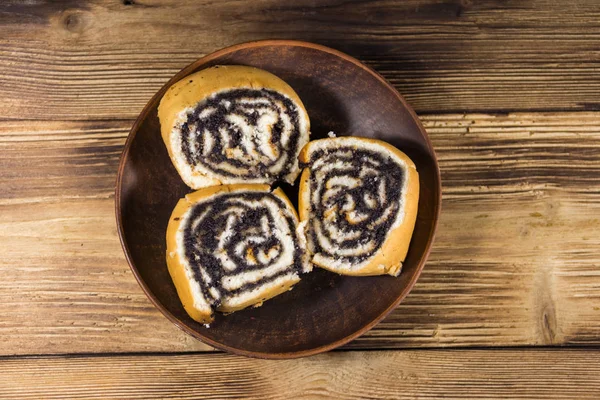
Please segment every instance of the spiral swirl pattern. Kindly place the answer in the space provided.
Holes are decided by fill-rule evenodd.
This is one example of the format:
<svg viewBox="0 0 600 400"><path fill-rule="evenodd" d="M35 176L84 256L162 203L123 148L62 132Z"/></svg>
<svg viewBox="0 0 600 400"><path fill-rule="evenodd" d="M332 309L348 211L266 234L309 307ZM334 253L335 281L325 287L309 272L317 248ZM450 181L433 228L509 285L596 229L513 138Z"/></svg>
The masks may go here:
<svg viewBox="0 0 600 400"><path fill-rule="evenodd" d="M338 263L358 267L376 253L384 243L391 229L401 223L403 217L402 206L402 196L405 185L406 177L402 166L388 154L366 148L342 147L331 149L323 149L313 152L310 159L310 209L312 214L309 221L308 242L310 251Z"/></svg>
<svg viewBox="0 0 600 400"><path fill-rule="evenodd" d="M299 247L296 229L297 221L283 200L269 192L233 192L218 195L204 200L191 207L182 221L182 228L179 232L185 262L190 266L206 300L212 307L217 307L228 298L244 294L262 285L266 285L286 276L297 275L303 271L304 249Z"/></svg>
<svg viewBox="0 0 600 400"><path fill-rule="evenodd" d="M181 126L180 149L187 163L192 169L204 174L220 176L225 183L242 180L249 182L272 182L280 180L294 180L297 174L297 156L303 143L301 120L298 107L292 100L279 92L265 88L261 89L239 88L218 92L201 102L193 109L189 111Z"/></svg>

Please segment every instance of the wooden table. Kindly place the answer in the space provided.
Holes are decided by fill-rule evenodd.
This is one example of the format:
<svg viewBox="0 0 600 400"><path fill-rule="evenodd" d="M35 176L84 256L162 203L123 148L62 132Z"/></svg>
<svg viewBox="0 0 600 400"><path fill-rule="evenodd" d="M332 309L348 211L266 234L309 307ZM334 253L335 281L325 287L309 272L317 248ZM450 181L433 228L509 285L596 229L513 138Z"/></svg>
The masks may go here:
<svg viewBox="0 0 600 400"><path fill-rule="evenodd" d="M44 1L8 0L0 3L0 350L0 398L34 398L282 398L317 397L396 398L405 397L600 398L600 13L598 0L473 1L467 0L421 1L132 0ZM133 120L153 94L179 69L205 54L231 44L265 38L301 39L328 45L360 59L390 80L418 112L437 150L443 178L443 209L434 249L415 289L395 312L373 330L338 351L306 359L278 361L248 359L217 352L179 331L150 304L127 267L116 233L113 190L119 155Z"/></svg>

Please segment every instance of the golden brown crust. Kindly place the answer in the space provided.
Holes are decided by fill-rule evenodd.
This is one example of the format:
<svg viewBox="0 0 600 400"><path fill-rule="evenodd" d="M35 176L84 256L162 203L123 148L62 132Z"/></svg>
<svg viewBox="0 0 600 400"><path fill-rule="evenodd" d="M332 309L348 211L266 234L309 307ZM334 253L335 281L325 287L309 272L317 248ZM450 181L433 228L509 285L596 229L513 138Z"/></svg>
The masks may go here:
<svg viewBox="0 0 600 400"><path fill-rule="evenodd" d="M201 310L194 306L194 299L190 281L187 276L185 267L182 263L177 250L176 236L181 224L183 215L188 211L192 204L186 197L179 200L170 217L167 229L166 238L167 243L166 258L168 269L180 299L186 311L191 318L201 323L208 323L212 321L212 312L205 310ZM213 191L213 194L217 192Z"/></svg>
<svg viewBox="0 0 600 400"><path fill-rule="evenodd" d="M305 119L308 133L310 129L310 122L305 108L301 100L292 88L287 83L271 73L254 67L235 65L220 65L201 70L186 77L172 85L166 92L160 102L158 109L158 115L161 127L161 135L166 146L171 160L182 177L182 172L174 158L171 137L175 125L180 122L181 112L191 107L195 107L197 103L214 93L227 89L242 88L251 88L256 89L267 88L272 89L289 97L302 111L300 117ZM196 175L196 179L202 177L202 184L195 186L196 188L210 186L221 185L221 181L213 177L202 175Z"/></svg>
<svg viewBox="0 0 600 400"><path fill-rule="evenodd" d="M280 187L277 187L270 192L282 200L283 200L285 204L286 204L294 218L297 224L299 220L297 212L291 201Z"/></svg>
<svg viewBox="0 0 600 400"><path fill-rule="evenodd" d="M354 136L344 136L340 137L319 139L311 141L302 148L298 157L300 163L308 163L310 160L310 153L314 147L315 148L325 143L334 143L338 142L341 145L345 140L350 139L381 146L392 152L405 162L410 167L416 170L414 162L404 153L392 145L382 140L370 138Z"/></svg>
<svg viewBox="0 0 600 400"><path fill-rule="evenodd" d="M310 188L309 184L310 174L310 168L305 168L302 172L300 178L299 187L298 210L300 221L308 221L310 214ZM306 148L307 146L303 147Z"/></svg>
<svg viewBox="0 0 600 400"><path fill-rule="evenodd" d="M194 299L192 293L191 282L182 263L177 250L176 236L182 222L182 218L192 206L202 200L224 192L250 191L269 192L271 186L264 184L238 184L207 187L191 193L180 199L173 211L168 224L166 236L167 246L166 257L168 269L184 308L191 318L201 323L208 323L212 321L212 312L200 310L194 306ZM218 308L219 311L232 312L254 305L258 305L267 300L290 289L300 279L287 281L280 286L265 289L243 303L234 307L223 306ZM281 189L277 188L271 192L286 203L297 221L297 216L290 201Z"/></svg>
<svg viewBox="0 0 600 400"><path fill-rule="evenodd" d="M400 272L408 250L414 229L418 209L419 191L419 176L413 161L403 152L386 142L376 139L356 137L352 136L353 139L381 146L389 150L405 162L407 166L406 170L407 174L406 194L404 206L404 217L401 224L392 230L378 252L366 265L359 269L348 271L342 271L323 264L312 262L320 267L340 274L356 276L366 276L388 274L396 277ZM310 191L308 182L310 178L310 168L305 168L301 176L299 194L299 212L301 222L308 221L310 212L310 200L309 195ZM299 162L307 164L310 160L310 153L313 147L324 143L321 141L336 141L342 143L344 137L321 139L309 142L299 153Z"/></svg>

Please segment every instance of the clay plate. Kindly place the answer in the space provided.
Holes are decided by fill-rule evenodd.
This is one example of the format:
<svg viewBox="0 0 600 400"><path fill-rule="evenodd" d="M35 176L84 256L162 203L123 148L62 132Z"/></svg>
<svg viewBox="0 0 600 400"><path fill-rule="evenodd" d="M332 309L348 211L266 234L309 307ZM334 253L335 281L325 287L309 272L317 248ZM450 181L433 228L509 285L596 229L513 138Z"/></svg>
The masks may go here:
<svg viewBox="0 0 600 400"><path fill-rule="evenodd" d="M236 354L265 358L290 358L312 355L332 349L348 342L369 330L395 308L410 291L423 268L433 240L441 205L441 187L439 171L433 148L414 112L394 88L379 75L350 56L323 46L297 41L258 41L229 47L200 59L179 72L151 99L135 122L126 142L119 166L115 198L118 232L128 262L140 285L149 298L166 317L185 332L210 345ZM290 84L303 100L311 120L312 139L323 137L331 130L340 135L356 135L379 138L388 141L409 155L415 163L419 172L421 189L418 216L410 248L400 277L343 277L317 268L290 291L266 302L262 307L248 309L226 316L218 313L210 329L194 321L184 311L168 272L165 259L165 235L169 216L178 199L191 191L180 179L170 160L160 135L157 107L164 91L175 82L196 71L216 64L237 64L253 66L272 72ZM285 190L293 201L297 201L297 187L286 186Z"/></svg>

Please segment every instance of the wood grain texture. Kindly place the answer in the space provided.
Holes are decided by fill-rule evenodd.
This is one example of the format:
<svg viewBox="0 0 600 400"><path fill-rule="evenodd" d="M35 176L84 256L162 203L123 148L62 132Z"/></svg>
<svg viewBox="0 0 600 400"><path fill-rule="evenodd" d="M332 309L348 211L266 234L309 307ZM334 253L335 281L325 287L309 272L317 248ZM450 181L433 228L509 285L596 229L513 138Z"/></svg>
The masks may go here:
<svg viewBox="0 0 600 400"><path fill-rule="evenodd" d="M597 362L600 352L596 350L490 350L436 351L360 352L335 352L300 360L272 361L256 360L220 354L153 356L71 357L8 359L0 360L0 397L14 399L62 399L67 398L90 399L108 398L131 399L166 398L175 399L202 398L206 399L243 398L268 399L304 399L325 398L370 399L496 398L509 399L541 398L546 399L597 399L600 395L600 367Z"/></svg>
<svg viewBox="0 0 600 400"><path fill-rule="evenodd" d="M404 2L387 0L369 1L328 0L316 2L304 0L287 3L274 0L257 0L250 2L200 0L137 0L133 1L99 0L54 2L41 1L5 1L0 4L0 112L0 119L109 119L135 118L149 98L176 72L199 57L223 47L245 41L272 38L307 40L334 47L362 60L389 79L419 112L523 110L599 110L600 77L598 43L600 39L600 8L596 0L576 0L565 7L563 3L550 0L505 1L421 0Z"/></svg>
<svg viewBox="0 0 600 400"><path fill-rule="evenodd" d="M598 272L600 240L597 233L600 226L600 112L569 113L463 114L433 115L422 118L437 151L443 177L443 210L434 250L417 285L397 310L368 334L349 344L346 348L385 348L459 346L499 346L555 344L600 344L600 276ZM204 350L208 348L177 330L148 302L129 271L117 239L114 219L113 188L119 153L131 122L0 121L0 241L3 251L0 270L0 355L29 354L172 351Z"/></svg>

